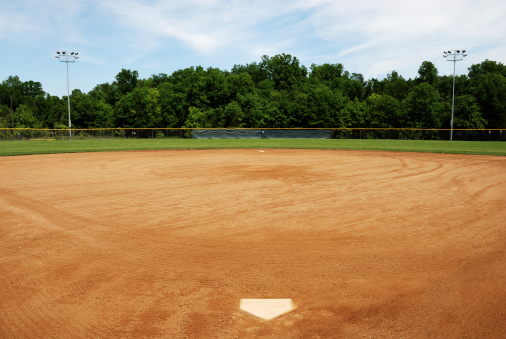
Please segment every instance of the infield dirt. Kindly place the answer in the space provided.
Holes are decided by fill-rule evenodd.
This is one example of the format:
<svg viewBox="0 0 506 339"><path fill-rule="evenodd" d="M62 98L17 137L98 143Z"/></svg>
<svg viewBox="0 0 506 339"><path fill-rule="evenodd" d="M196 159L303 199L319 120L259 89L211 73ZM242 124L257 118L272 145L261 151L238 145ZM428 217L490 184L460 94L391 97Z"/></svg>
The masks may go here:
<svg viewBox="0 0 506 339"><path fill-rule="evenodd" d="M75 338L79 337L170 338L506 338L506 157L379 152L304 150L197 150L39 155L0 158L0 338ZM239 310L240 298L293 298L297 310L268 322Z"/></svg>

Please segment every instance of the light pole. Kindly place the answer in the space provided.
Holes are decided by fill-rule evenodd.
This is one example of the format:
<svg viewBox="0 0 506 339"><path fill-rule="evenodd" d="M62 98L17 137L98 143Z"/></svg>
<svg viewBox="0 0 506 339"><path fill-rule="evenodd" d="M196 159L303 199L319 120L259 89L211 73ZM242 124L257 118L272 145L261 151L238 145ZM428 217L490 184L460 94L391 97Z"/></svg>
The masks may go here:
<svg viewBox="0 0 506 339"><path fill-rule="evenodd" d="M69 131L69 140L71 140L71 125L70 106L70 102L69 81L69 70L68 66L69 62L73 63L79 58L77 52L60 51L56 51L57 55L55 57L59 59L60 62L65 62L67 65L67 85L68 103Z"/></svg>
<svg viewBox="0 0 506 339"><path fill-rule="evenodd" d="M451 50L450 51L446 51L442 52L444 53L443 57L444 57L449 61L453 61L454 65L453 70L453 88L452 97L451 128L450 140L452 141L453 139L453 132L454 110L454 106L455 84L455 63L458 61L462 61L464 57L467 57L466 50Z"/></svg>

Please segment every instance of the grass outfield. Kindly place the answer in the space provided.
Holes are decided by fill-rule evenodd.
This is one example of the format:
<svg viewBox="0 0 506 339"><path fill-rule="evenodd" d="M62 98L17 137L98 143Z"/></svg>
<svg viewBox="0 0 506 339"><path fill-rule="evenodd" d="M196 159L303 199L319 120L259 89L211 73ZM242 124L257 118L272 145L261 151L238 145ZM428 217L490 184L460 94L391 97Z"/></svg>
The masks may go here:
<svg viewBox="0 0 506 339"><path fill-rule="evenodd" d="M256 149L260 148L267 149L323 149L346 150L371 150L413 152L472 154L506 156L506 142L466 141L444 141L410 140L325 139L112 139L97 139L95 140L33 141L0 141L0 156L65 153L116 151L154 150L187 149Z"/></svg>

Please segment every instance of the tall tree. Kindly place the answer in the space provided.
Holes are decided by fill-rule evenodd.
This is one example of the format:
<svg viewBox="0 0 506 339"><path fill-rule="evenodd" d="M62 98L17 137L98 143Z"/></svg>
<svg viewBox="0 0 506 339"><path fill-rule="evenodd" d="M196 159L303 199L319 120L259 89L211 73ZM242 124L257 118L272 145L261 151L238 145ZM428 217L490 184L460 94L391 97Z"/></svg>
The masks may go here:
<svg viewBox="0 0 506 339"><path fill-rule="evenodd" d="M130 92L136 87L138 79L138 73L136 70L132 71L130 70L122 69L115 77L116 80L115 85L116 83L117 96L125 95Z"/></svg>
<svg viewBox="0 0 506 339"><path fill-rule="evenodd" d="M257 85L268 78L267 64L263 63L258 63L254 62L249 64L243 65L234 65L231 71L231 74L234 75L245 73L249 74L255 85Z"/></svg>
<svg viewBox="0 0 506 339"><path fill-rule="evenodd" d="M477 101L484 118L488 121L488 128L506 129L506 77L497 71L492 73L481 74L471 79L472 85L472 92Z"/></svg>
<svg viewBox="0 0 506 339"><path fill-rule="evenodd" d="M2 82L4 89L3 93L4 97L0 99L8 108L10 114L11 126L14 127L14 113L18 106L23 103L23 90L24 88L23 83L18 76L9 76L6 80Z"/></svg>
<svg viewBox="0 0 506 339"><path fill-rule="evenodd" d="M389 73L385 79L383 79L383 93L395 98L400 101L406 98L408 94L411 90L412 86L409 81L405 80L401 75L399 75L397 71L393 71Z"/></svg>
<svg viewBox="0 0 506 339"><path fill-rule="evenodd" d="M293 57L289 54L282 53L270 58L265 55L262 58L262 67L266 69L268 78L274 81L275 90L290 90L300 82L304 80L307 75L307 70L305 66L301 66L299 60L295 57Z"/></svg>
<svg viewBox="0 0 506 339"><path fill-rule="evenodd" d="M438 85L438 71L437 69L433 63L429 61L424 61L421 65L418 70L419 78L418 76L417 81L418 83L422 82L426 82L433 86L433 87L437 87Z"/></svg>
<svg viewBox="0 0 506 339"><path fill-rule="evenodd" d="M479 64L473 65L469 68L469 74L471 91L477 102L483 116L488 122L487 128L506 128L506 66L501 63L487 60Z"/></svg>
<svg viewBox="0 0 506 339"><path fill-rule="evenodd" d="M96 97L82 93L78 90L74 90L72 93L72 101L73 103L71 107L72 125L76 128L102 128L113 127L113 110L112 106L105 102L96 98Z"/></svg>
<svg viewBox="0 0 506 339"><path fill-rule="evenodd" d="M22 104L17 108L14 120L15 126L15 127L24 128L38 128L42 127L40 122L37 119L34 114L32 109L27 105L23 104Z"/></svg>
<svg viewBox="0 0 506 339"><path fill-rule="evenodd" d="M454 128L471 129L484 129L487 125L487 121L483 117L481 113L478 105L475 98L471 95L466 94L464 95L458 96L455 98L454 117Z"/></svg>
<svg viewBox="0 0 506 339"><path fill-rule="evenodd" d="M401 106L398 100L388 95L384 94L383 95L374 93L366 99L367 109L367 126L381 128L396 128L403 126Z"/></svg>
<svg viewBox="0 0 506 339"><path fill-rule="evenodd" d="M407 127L418 128L440 128L445 117L444 106L437 90L427 82L422 82L414 87L413 89L403 101L402 103L404 107L407 120Z"/></svg>
<svg viewBox="0 0 506 339"><path fill-rule="evenodd" d="M149 121L149 117L147 113L147 96L148 88L135 88L135 89L123 96L121 98L116 104L114 108L115 125L119 127L140 128L148 126Z"/></svg>
<svg viewBox="0 0 506 339"><path fill-rule="evenodd" d="M341 63L335 64L331 64L325 63L327 64L320 65L312 64L310 68L309 79L316 79L324 83L331 88L331 84L334 80L343 76L344 67Z"/></svg>
<svg viewBox="0 0 506 339"><path fill-rule="evenodd" d="M157 88L148 88L146 94L145 98L146 102L145 111L148 116L148 122L147 127L164 127L163 124L164 121L162 113L161 106L159 102L159 92Z"/></svg>

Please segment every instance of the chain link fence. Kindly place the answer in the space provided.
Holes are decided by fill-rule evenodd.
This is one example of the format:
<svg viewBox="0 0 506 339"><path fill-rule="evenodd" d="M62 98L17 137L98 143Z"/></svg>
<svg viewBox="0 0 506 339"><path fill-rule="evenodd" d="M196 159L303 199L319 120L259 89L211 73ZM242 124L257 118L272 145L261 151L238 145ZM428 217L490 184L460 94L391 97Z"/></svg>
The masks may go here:
<svg viewBox="0 0 506 339"><path fill-rule="evenodd" d="M450 140L450 129L376 129L372 128L308 129L280 129L278 130L331 130L331 139L389 139L412 140ZM192 138L192 131L195 129L183 128L106 128L102 129L71 129L71 140L110 139L167 139L171 138L188 139ZM0 128L0 141L17 140L23 141L36 140L70 140L69 129L22 129ZM506 141L506 133L499 129L453 129L453 140L468 141ZM223 130L221 127L215 130Z"/></svg>

